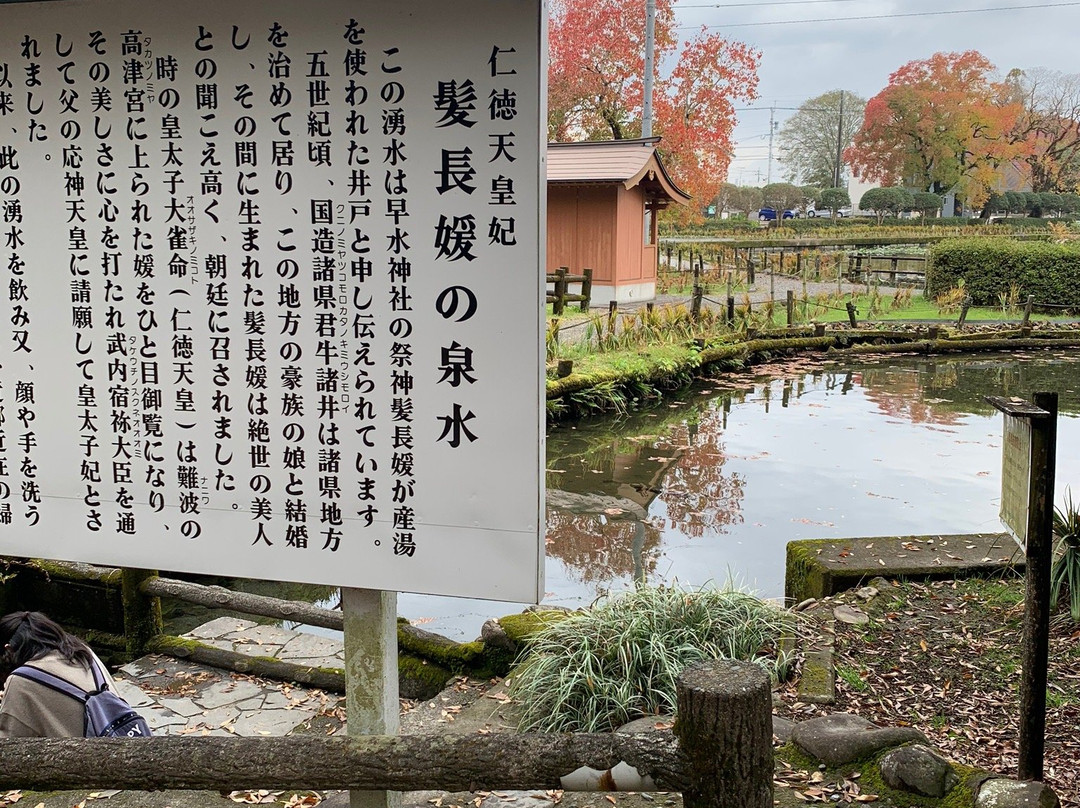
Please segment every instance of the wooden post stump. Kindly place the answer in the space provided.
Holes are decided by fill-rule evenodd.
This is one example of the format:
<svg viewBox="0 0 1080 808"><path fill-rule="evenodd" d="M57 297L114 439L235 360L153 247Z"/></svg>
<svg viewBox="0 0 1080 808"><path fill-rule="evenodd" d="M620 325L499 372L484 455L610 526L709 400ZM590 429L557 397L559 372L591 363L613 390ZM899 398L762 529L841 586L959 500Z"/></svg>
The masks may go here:
<svg viewBox="0 0 1080 808"><path fill-rule="evenodd" d="M1030 319L1034 302L1034 295L1029 295L1027 298L1024 310L1023 318L1021 326L1022 329L1030 327Z"/></svg>
<svg viewBox="0 0 1080 808"><path fill-rule="evenodd" d="M121 582L126 650L134 658L143 655L149 641L163 632L163 625L159 598L144 593L141 587L144 582L157 577L157 571L123 568L121 572Z"/></svg>
<svg viewBox="0 0 1080 808"><path fill-rule="evenodd" d="M966 296L963 300L960 313L957 324L958 328L964 326L971 303L971 298Z"/></svg>
<svg viewBox="0 0 1080 808"><path fill-rule="evenodd" d="M772 710L769 675L759 666L752 663L725 660L699 662L687 667L677 679L677 720L675 732L686 760L689 783L683 794L685 808L773 808L773 790Z"/></svg>
<svg viewBox="0 0 1080 808"><path fill-rule="evenodd" d="M787 290L786 295L786 318L787 326L792 326L794 322L794 290Z"/></svg>
<svg viewBox="0 0 1080 808"><path fill-rule="evenodd" d="M558 361L557 370L557 378L564 378L572 374L574 361L566 358Z"/></svg>
<svg viewBox="0 0 1080 808"><path fill-rule="evenodd" d="M848 301L846 304L846 308L848 315L850 328L857 328L856 309L852 301Z"/></svg>

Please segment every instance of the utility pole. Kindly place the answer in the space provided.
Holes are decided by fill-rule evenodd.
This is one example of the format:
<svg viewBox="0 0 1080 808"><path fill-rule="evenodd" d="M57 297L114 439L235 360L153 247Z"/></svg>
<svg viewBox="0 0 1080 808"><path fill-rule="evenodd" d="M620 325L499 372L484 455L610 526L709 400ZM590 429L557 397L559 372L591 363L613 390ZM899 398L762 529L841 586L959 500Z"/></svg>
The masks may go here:
<svg viewBox="0 0 1080 808"><path fill-rule="evenodd" d="M843 110L844 98L844 91L840 91L839 113L836 158L834 181L834 187L839 188L841 179L842 143L843 135L843 120L844 114Z"/></svg>
<svg viewBox="0 0 1080 808"><path fill-rule="evenodd" d="M768 149L767 184L771 184L771 176L773 153L773 139L776 124L774 120L775 114L775 106L771 106L770 111L769 136Z"/></svg>
<svg viewBox="0 0 1080 808"><path fill-rule="evenodd" d="M641 134L644 139L652 136L653 122L653 89L655 21L656 6L654 0L646 0L646 19L643 90L643 113Z"/></svg>

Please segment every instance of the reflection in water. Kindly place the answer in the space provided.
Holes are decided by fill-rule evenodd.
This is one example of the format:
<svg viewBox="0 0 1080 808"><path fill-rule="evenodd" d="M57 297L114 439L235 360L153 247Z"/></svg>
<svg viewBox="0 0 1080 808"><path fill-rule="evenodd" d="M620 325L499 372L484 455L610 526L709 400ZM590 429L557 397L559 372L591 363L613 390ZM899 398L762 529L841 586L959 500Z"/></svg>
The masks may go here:
<svg viewBox="0 0 1080 808"><path fill-rule="evenodd" d="M1069 484L1080 491L1080 359L1037 352L1031 355L964 358L889 358L887 363L837 366L800 362L755 369L755 375L714 380L652 411L617 421L602 419L554 428L548 438L547 603L582 606L603 592L627 588L636 580L698 584L734 577L768 597L783 594L784 545L792 539L998 531L1001 419L983 399L984 395L1029 395L1040 389L1060 392L1058 494ZM473 639L484 619L515 611L515 605L406 595L398 599L403 616L433 619L424 626L457 638Z"/></svg>

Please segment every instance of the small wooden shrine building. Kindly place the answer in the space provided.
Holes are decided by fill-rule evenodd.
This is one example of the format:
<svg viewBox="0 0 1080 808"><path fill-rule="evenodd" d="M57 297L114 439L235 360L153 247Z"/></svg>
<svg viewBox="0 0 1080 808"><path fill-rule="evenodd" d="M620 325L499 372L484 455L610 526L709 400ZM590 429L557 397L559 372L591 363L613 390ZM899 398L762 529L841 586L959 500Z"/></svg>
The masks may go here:
<svg viewBox="0 0 1080 808"><path fill-rule="evenodd" d="M585 267L593 269L592 296L593 303L645 301L655 298L658 257L656 213L672 204L689 204L691 197L675 185L667 173L655 149L660 138L547 144L547 272L566 266L572 274L580 274Z"/></svg>

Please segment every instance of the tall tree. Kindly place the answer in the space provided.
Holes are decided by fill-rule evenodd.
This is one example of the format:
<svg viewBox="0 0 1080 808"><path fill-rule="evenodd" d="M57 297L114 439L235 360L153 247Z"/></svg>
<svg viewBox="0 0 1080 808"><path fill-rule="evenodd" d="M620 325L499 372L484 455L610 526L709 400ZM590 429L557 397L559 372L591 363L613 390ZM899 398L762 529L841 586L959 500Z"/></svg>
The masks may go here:
<svg viewBox="0 0 1080 808"><path fill-rule="evenodd" d="M1027 178L1035 192L1049 191L1066 192L1080 188L1080 74L1067 74L1042 68L1024 71L1012 70L1006 80L1014 92L1014 100L1023 105L1024 111L1018 126L1018 135L1026 140L1029 150L1025 158Z"/></svg>
<svg viewBox="0 0 1080 808"><path fill-rule="evenodd" d="M1007 163L1024 157L1030 149L1026 142L1014 136L1023 111L1008 84L994 80L995 66L976 50L959 53L937 53L927 59L909 62L890 75L888 85L867 103L863 125L845 155L857 175L867 180L891 184L904 183L923 190L944 193L954 190L973 208L980 207L991 189L1000 182L1000 172Z"/></svg>
<svg viewBox="0 0 1080 808"><path fill-rule="evenodd" d="M836 170L839 144L841 150L848 148L862 125L866 99L848 91L835 90L804 101L797 111L784 124L779 132L778 139L785 176L792 181L828 188L836 186ZM844 161L841 155L841 181L845 178Z"/></svg>
<svg viewBox="0 0 1080 808"><path fill-rule="evenodd" d="M741 43L702 30L679 47L674 25L673 0L656 0L655 65L675 60L671 73L654 76L654 133L662 137L661 149L676 182L701 201L713 198L725 178L731 156L736 104L757 99L757 72L761 52ZM549 137L554 140L631 138L640 136L643 95L645 4L634 0L552 0L549 28Z"/></svg>

